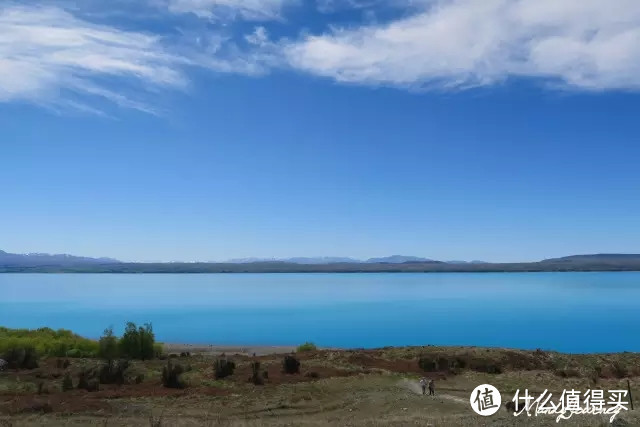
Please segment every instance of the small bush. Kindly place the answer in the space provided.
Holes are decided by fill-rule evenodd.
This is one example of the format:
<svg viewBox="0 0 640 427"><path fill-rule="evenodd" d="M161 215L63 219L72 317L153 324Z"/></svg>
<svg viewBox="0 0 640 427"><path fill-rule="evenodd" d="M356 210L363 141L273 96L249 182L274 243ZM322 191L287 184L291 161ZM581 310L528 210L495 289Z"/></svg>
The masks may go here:
<svg viewBox="0 0 640 427"><path fill-rule="evenodd" d="M577 368L571 367L566 367L562 369L558 369L555 371L556 375L557 375L563 378L577 378L581 377L581 373L580 372Z"/></svg>
<svg viewBox="0 0 640 427"><path fill-rule="evenodd" d="M317 372L313 371L309 372L308 371L305 375L305 377L312 378L316 379L319 378L319 374Z"/></svg>
<svg viewBox="0 0 640 427"><path fill-rule="evenodd" d="M42 394L48 394L49 392L48 388L43 381L39 381L38 384L37 394L41 395Z"/></svg>
<svg viewBox="0 0 640 427"><path fill-rule="evenodd" d="M264 384L264 380L263 376L260 375L260 362L256 361L255 361L251 363L252 371L252 376L250 377L250 381L255 385L262 385Z"/></svg>
<svg viewBox="0 0 640 427"><path fill-rule="evenodd" d="M66 352L66 356L72 358L78 358L82 357L82 353L81 350L74 348L72 349L71 349Z"/></svg>
<svg viewBox="0 0 640 427"><path fill-rule="evenodd" d="M164 349L162 344L160 343L154 343L153 346L154 357L159 359L164 357Z"/></svg>
<svg viewBox="0 0 640 427"><path fill-rule="evenodd" d="M180 357L184 358L185 357L189 357L191 356L190 352L181 352L180 355Z"/></svg>
<svg viewBox="0 0 640 427"><path fill-rule="evenodd" d="M82 370L78 375L78 381L77 388L80 389L84 389L86 390L89 386L88 384L91 374L88 370Z"/></svg>
<svg viewBox="0 0 640 427"><path fill-rule="evenodd" d="M14 369L26 369L30 370L38 367L38 356L34 347L32 346L25 346L23 347L16 347L8 348L1 358L5 360L9 368Z"/></svg>
<svg viewBox="0 0 640 427"><path fill-rule="evenodd" d="M300 362L295 357L291 355L286 355L283 361L283 371L287 374L298 374L300 371Z"/></svg>
<svg viewBox="0 0 640 427"><path fill-rule="evenodd" d="M70 374L66 373L63 379L62 384L62 391L64 392L69 391L73 389L73 382Z"/></svg>
<svg viewBox="0 0 640 427"><path fill-rule="evenodd" d="M162 382L165 387L170 388L174 388L181 389L185 387L185 384L180 377L184 370L181 365L177 364L173 365L171 360L167 360L167 366L163 368L162 375Z"/></svg>
<svg viewBox="0 0 640 427"><path fill-rule="evenodd" d="M445 372L457 374L467 367L468 361L461 357L449 358L441 356L435 357L421 356L418 360L418 364L421 369L426 372Z"/></svg>
<svg viewBox="0 0 640 427"><path fill-rule="evenodd" d="M233 375L236 366L234 362L230 360L226 359L216 359L214 363L214 371L216 379L221 379Z"/></svg>
<svg viewBox="0 0 640 427"><path fill-rule="evenodd" d="M418 360L418 364L421 369L426 372L435 372L438 370L438 366L436 361L432 359L425 357L420 357Z"/></svg>
<svg viewBox="0 0 640 427"><path fill-rule="evenodd" d="M90 380L89 380L86 389L85 387L86 391L90 392L94 392L99 391L99 383L98 379L94 378Z"/></svg>
<svg viewBox="0 0 640 427"><path fill-rule="evenodd" d="M617 378L620 379L627 377L629 374L628 368L617 361L613 363L612 368L613 375Z"/></svg>
<svg viewBox="0 0 640 427"><path fill-rule="evenodd" d="M70 361L67 359L57 359L56 361L56 365L58 369L65 369L69 367L70 365Z"/></svg>
<svg viewBox="0 0 640 427"><path fill-rule="evenodd" d="M130 363L126 360L121 360L117 362L109 361L100 368L99 377L99 382L102 384L115 384L120 385L124 384L125 380L125 373Z"/></svg>
<svg viewBox="0 0 640 427"><path fill-rule="evenodd" d="M499 374L503 371L501 366L496 361L481 359L474 359L469 362L469 368L477 372L480 372L492 374Z"/></svg>
<svg viewBox="0 0 640 427"><path fill-rule="evenodd" d="M314 343L310 342L305 342L305 343L298 346L296 351L299 352L316 351L317 349L316 345Z"/></svg>
<svg viewBox="0 0 640 427"><path fill-rule="evenodd" d="M135 384L141 384L144 380L144 375L142 374L138 374L134 379Z"/></svg>
<svg viewBox="0 0 640 427"><path fill-rule="evenodd" d="M49 413L53 411L53 409L50 403L48 402L37 401L33 401L28 407L23 410L26 412L36 412Z"/></svg>
<svg viewBox="0 0 640 427"><path fill-rule="evenodd" d="M79 375L78 389L82 389L91 392L99 391L99 386L100 382L98 378L90 378L86 376L81 375L80 377Z"/></svg>
<svg viewBox="0 0 640 427"><path fill-rule="evenodd" d="M96 383L99 384L98 376L98 372L96 368L87 368L89 369L84 369L78 373L78 381L77 388L82 389L88 391L97 391Z"/></svg>

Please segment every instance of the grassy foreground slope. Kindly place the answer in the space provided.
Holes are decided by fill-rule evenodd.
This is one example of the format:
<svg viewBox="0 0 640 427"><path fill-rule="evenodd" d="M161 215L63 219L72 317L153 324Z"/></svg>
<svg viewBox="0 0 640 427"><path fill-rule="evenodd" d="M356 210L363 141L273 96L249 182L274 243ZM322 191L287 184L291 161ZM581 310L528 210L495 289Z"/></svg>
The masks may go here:
<svg viewBox="0 0 640 427"><path fill-rule="evenodd" d="M236 367L232 374L218 379L214 370L215 361L222 357L211 353L187 353L166 355L159 359L129 362L123 385L101 384L98 391L90 392L76 388L62 392L64 377L71 377L75 386L79 374L104 362L91 358L69 359L69 364L56 357L41 358L38 368L30 370L11 370L0 373L0 425L129 426L184 426L339 425L372 426L392 425L473 426L483 425L500 426L515 425L514 418L504 407L492 417L481 417L472 412L469 403L470 392L479 384L490 383L502 391L503 401L510 400L516 390L527 388L536 394L547 388L558 398L563 389L586 390L590 388L626 389L628 379L633 391L640 396L640 354L632 353L585 355L571 355L552 352L466 347L442 347L429 346L368 350L312 350L296 353L300 366L297 374L283 374L283 355L227 354L224 359L233 361ZM162 371L168 362L185 367L181 378L184 388L166 388L162 382ZM570 426L606 426L604 416L575 416L560 424ZM417 380L422 375L436 379L436 397L421 396ZM552 417L521 417L515 419L518 425L558 425ZM618 425L640 425L638 410L620 414ZM260 386L252 381L254 362L259 362Z"/></svg>

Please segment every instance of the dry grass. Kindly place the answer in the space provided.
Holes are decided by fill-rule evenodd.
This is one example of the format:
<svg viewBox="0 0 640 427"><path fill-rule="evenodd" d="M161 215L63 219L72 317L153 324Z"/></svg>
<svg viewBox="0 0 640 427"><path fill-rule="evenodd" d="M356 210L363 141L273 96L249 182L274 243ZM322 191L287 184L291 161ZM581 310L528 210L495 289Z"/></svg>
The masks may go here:
<svg viewBox="0 0 640 427"><path fill-rule="evenodd" d="M40 368L32 371L13 371L0 373L0 426L60 425L65 426L245 426L298 425L302 426L339 425L368 426L396 425L469 426L505 426L514 424L513 416L503 409L492 417L482 418L471 411L468 401L471 390L479 384L490 383L502 391L503 400L510 399L517 388L540 392L545 388L559 395L563 389L574 388L580 390L596 387L605 389L626 388L625 374L630 378L633 390L640 396L640 355L631 353L604 355L569 355L549 352L455 347L423 347L344 351L328 350L299 353L301 372L295 376L282 374L282 355L249 356L243 355L230 356L237 365L234 375L220 380L215 378L213 367L214 356L207 354L175 359L176 363L192 367L181 377L189 386L183 390L162 388L160 376L165 360L133 362L127 373L129 379L143 374L144 379L140 384L102 385L99 392L90 393L83 390L61 392L61 383L65 372L70 372L75 380L78 372L99 362L90 359L76 360L66 369L58 369L56 359L43 360ZM417 365L420 357L463 361L465 368L425 374ZM421 374L436 378L436 398L420 395L416 381ZM252 361L258 361L269 374L264 385L256 386L250 382ZM584 415L561 423L567 426L600 426L604 419ZM518 425L528 426L557 425L551 417L518 417ZM621 415L631 425L640 425L640 415L635 411ZM483 372L486 362L500 367L500 375ZM37 395L37 384L44 383L49 394Z"/></svg>

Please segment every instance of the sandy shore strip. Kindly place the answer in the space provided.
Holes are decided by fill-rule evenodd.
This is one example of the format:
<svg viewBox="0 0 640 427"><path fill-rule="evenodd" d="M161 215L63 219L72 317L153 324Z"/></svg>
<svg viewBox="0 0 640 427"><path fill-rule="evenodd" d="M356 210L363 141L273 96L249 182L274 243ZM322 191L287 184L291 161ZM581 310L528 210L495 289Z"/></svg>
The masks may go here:
<svg viewBox="0 0 640 427"><path fill-rule="evenodd" d="M225 354L260 355L282 354L295 352L297 346L278 346L248 345L244 346L238 345L192 344L170 343L163 343L164 351L169 354L179 354L183 352L188 352L192 354L215 355Z"/></svg>

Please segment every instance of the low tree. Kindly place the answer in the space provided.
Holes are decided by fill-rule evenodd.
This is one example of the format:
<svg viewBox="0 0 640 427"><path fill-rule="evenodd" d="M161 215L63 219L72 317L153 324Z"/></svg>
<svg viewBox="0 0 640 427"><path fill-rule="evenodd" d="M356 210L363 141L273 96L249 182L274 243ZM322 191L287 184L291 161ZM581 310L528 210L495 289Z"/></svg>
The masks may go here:
<svg viewBox="0 0 640 427"><path fill-rule="evenodd" d="M157 353L157 348L155 345L155 337L151 324L147 323L140 327L137 327L135 323L129 321L126 325L125 330L119 344L120 354L124 357L143 360L153 359Z"/></svg>
<svg viewBox="0 0 640 427"><path fill-rule="evenodd" d="M112 327L108 327L110 328L105 329L103 335L99 341L99 357L105 360L109 363L118 357L118 343L117 339L113 333Z"/></svg>
<svg viewBox="0 0 640 427"><path fill-rule="evenodd" d="M138 329L135 323L131 322L127 322L123 335L119 341L119 346L120 354L124 357L135 359L139 359L141 345L140 344L140 337Z"/></svg>
<svg viewBox="0 0 640 427"><path fill-rule="evenodd" d="M153 359L155 355L155 348L154 350L155 338L151 323L145 323L144 327L140 327L138 331L139 335L140 345L140 359L143 360Z"/></svg>

